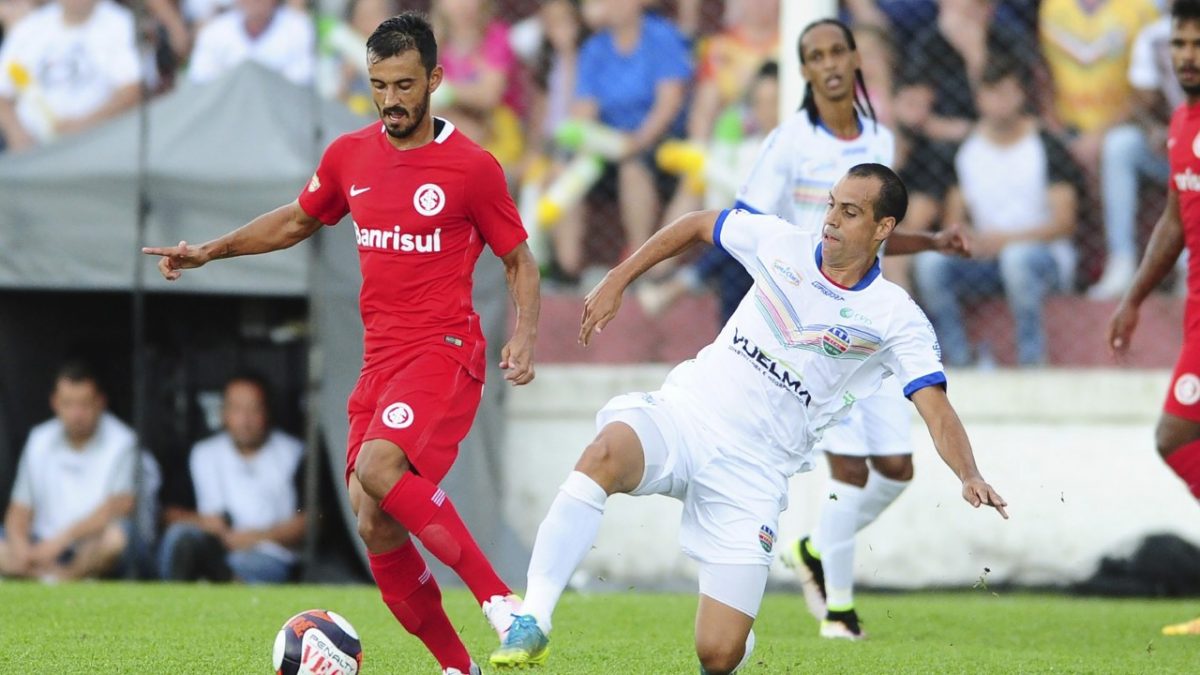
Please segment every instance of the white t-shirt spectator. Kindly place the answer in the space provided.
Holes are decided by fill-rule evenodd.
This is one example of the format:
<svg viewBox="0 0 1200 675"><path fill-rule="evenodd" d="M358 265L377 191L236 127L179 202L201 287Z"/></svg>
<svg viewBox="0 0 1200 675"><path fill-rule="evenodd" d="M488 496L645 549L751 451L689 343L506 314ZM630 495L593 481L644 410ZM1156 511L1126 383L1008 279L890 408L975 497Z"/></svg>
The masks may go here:
<svg viewBox="0 0 1200 675"><path fill-rule="evenodd" d="M964 142L957 153L955 162L957 181L972 223L977 230L989 232L1016 233L1028 232L1048 222L1051 216L1049 188L1056 183L1081 184L1078 170L1065 147L1053 136L1044 132L1032 132L1018 142L1005 146L997 146L979 131L974 131ZM1064 287L1069 287L1075 262L1075 251L1068 236L1047 243L1058 266Z"/></svg>
<svg viewBox="0 0 1200 675"><path fill-rule="evenodd" d="M228 433L223 432L199 442L193 447L189 464L195 492L197 512L205 516L228 516L233 530L267 530L292 518L299 508L299 498L296 484L297 474L303 455L302 443L297 439L280 431L272 431L260 451L250 456L243 456L236 449ZM295 560L295 553L273 542L262 542L256 547L286 561Z"/></svg>
<svg viewBox="0 0 1200 675"><path fill-rule="evenodd" d="M1128 75L1129 81L1134 88L1145 90L1160 90L1166 99L1169 109L1173 110L1183 103L1185 95L1174 74L1170 54L1170 41L1171 19L1167 15L1148 25L1139 32L1132 47Z"/></svg>
<svg viewBox="0 0 1200 675"><path fill-rule="evenodd" d="M108 102L117 90L140 81L139 59L134 37L134 19L130 11L110 0L99 0L89 18L82 24L69 26L64 23L62 7L56 2L43 6L17 23L0 46L0 97L15 100L18 118L25 129L40 141L50 140L53 119L69 119L91 114ZM22 87L13 79L13 64L30 77L30 84Z"/></svg>
<svg viewBox="0 0 1200 675"><path fill-rule="evenodd" d="M247 60L253 60L275 71L296 84L305 85L312 83L314 72L314 48L315 36L311 20L306 14L282 4L276 11L265 32L253 38L245 30L245 15L239 10L228 11L216 17L203 27L197 36L189 67L189 78L195 82L206 82L214 79Z"/></svg>
<svg viewBox="0 0 1200 675"><path fill-rule="evenodd" d="M97 426L97 431L81 450L70 448L61 421L53 419L33 427L20 460L11 500L28 507L33 511L32 535L43 540L55 536L92 513L111 497L122 494L132 494L136 437L132 430L113 415L104 412Z"/></svg>

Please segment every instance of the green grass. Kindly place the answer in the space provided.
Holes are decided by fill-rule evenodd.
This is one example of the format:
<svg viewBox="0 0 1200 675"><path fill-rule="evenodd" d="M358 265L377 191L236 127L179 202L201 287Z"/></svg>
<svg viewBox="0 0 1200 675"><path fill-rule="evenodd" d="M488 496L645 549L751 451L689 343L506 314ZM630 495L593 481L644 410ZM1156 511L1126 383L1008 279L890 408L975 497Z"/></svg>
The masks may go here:
<svg viewBox="0 0 1200 675"><path fill-rule="evenodd" d="M1200 673L1200 638L1163 638L1160 625L1200 615L1200 601L1108 601L979 590L955 593L865 594L857 602L872 638L860 644L822 641L797 596L769 595L756 627L758 646L748 673ZM52 586L0 581L0 673L191 673L248 675L270 672L270 651L275 631L293 612L316 607L334 609L351 620L362 636L365 652L365 674L439 672L417 641L403 633L369 586L310 586L259 588L231 586L94 583ZM553 652L545 673L696 673L691 638L696 599L689 595L626 593L565 596L556 616ZM477 661L484 661L495 640L469 594L454 590L446 593L447 606Z"/></svg>

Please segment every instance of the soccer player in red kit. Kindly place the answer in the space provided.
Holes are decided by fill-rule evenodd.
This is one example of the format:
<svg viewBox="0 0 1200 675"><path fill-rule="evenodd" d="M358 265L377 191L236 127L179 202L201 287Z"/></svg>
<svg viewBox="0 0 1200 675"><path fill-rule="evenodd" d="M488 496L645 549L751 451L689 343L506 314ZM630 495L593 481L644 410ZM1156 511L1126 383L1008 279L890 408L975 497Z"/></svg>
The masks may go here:
<svg viewBox="0 0 1200 675"><path fill-rule="evenodd" d="M1169 50L1174 71L1187 99L1172 115L1167 142L1170 173L1167 204L1155 227L1131 287L1123 297L1108 326L1108 340L1114 355L1118 357L1127 351L1137 324L1140 305L1171 269L1185 247L1189 251L1183 342L1163 411L1155 431L1157 449L1166 463L1186 484L1196 498L1200 500L1200 0L1174 0ZM1199 619L1164 627L1165 635L1200 634Z"/></svg>
<svg viewBox="0 0 1200 675"><path fill-rule="evenodd" d="M360 303L365 330L364 365L348 404L350 426L346 475L350 497L382 597L404 628L422 640L447 674L479 672L441 605L441 593L409 535L461 576L502 638L520 602L490 565L438 483L449 470L479 405L485 370L485 340L471 302L472 272L485 243L503 260L517 308L516 329L501 353L507 380L520 386L534 379L533 352L539 306L538 271L497 160L445 121L428 115L430 96L443 79L433 32L423 15L408 13L384 21L366 42L373 98L382 122L339 137L328 147L315 174L298 199L206 244L143 249L161 257L158 268L169 281L214 259L267 252L291 246L350 213L363 276Z"/></svg>

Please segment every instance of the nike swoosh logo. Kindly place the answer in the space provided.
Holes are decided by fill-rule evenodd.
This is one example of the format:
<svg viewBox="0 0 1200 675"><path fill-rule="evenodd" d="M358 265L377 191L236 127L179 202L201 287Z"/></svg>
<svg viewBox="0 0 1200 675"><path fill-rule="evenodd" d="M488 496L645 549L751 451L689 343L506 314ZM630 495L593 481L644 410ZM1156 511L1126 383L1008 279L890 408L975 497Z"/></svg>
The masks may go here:
<svg viewBox="0 0 1200 675"><path fill-rule="evenodd" d="M357 196L371 189L371 187L366 187L359 189L357 189L352 185L349 191L350 196L353 197Z"/></svg>

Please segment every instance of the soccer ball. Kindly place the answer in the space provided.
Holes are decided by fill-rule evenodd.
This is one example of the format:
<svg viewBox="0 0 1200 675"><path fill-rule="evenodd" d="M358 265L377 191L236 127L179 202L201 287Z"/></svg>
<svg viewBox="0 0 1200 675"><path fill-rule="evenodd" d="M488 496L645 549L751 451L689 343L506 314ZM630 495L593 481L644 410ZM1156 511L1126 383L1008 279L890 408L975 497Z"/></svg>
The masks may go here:
<svg viewBox="0 0 1200 675"><path fill-rule="evenodd" d="M277 634L273 649L273 664L275 675L356 675L361 671L362 654L361 645L356 631L346 619L332 611L315 609L297 614L288 620Z"/></svg>

